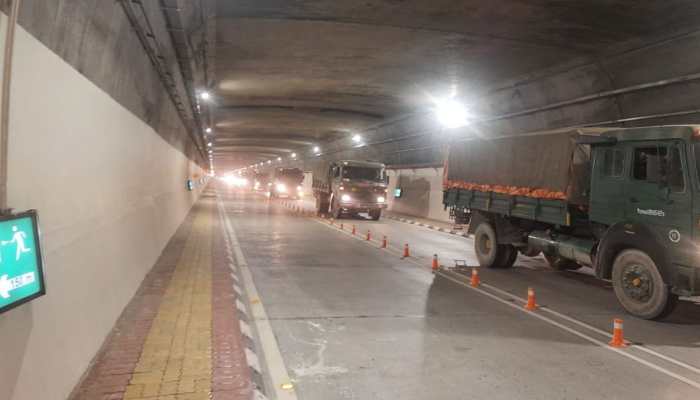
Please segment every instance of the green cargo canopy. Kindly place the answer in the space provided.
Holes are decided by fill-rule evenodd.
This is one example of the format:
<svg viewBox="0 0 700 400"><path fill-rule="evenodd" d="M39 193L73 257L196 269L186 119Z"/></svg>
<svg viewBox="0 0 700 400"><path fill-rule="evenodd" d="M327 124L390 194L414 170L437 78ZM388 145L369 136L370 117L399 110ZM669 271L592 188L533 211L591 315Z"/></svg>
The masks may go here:
<svg viewBox="0 0 700 400"><path fill-rule="evenodd" d="M452 144L449 151L447 170L449 183L459 183L539 189L564 193L571 197L572 187L577 187L576 193L585 194L585 188L580 187L580 182L585 182L580 175L586 171L589 160L589 146L576 145L579 132L565 132L487 139L475 139Z"/></svg>

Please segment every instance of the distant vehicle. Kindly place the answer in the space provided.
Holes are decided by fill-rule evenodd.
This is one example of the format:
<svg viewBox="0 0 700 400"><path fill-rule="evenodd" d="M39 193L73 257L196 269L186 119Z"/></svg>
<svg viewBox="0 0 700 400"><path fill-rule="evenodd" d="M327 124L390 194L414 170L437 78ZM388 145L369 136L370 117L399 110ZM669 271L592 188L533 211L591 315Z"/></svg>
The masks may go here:
<svg viewBox="0 0 700 400"><path fill-rule="evenodd" d="M514 264L518 251L530 257L543 252L551 267L558 270L576 269L582 265L591 266L597 277L612 280L615 294L625 309L633 315L647 319L661 318L673 310L679 297L700 295L700 162L700 128L686 125L627 129L613 129L593 133L582 130L577 131L464 142L451 146L445 170L444 203L453 218L464 221L471 219L469 232L474 234L475 251L480 265L489 268L508 268Z"/></svg>
<svg viewBox="0 0 700 400"><path fill-rule="evenodd" d="M273 171L269 190L271 198L285 198L298 199L303 197L303 189L301 185L304 178L304 174L302 170L297 168L277 168Z"/></svg>
<svg viewBox="0 0 700 400"><path fill-rule="evenodd" d="M337 219L347 215L356 215L366 211L373 220L380 220L382 210L386 208L387 178L384 164L376 162L346 160L333 162L321 162L314 168L312 182L317 211L321 215L327 213Z"/></svg>
<svg viewBox="0 0 700 400"><path fill-rule="evenodd" d="M270 178L269 174L264 173L260 172L255 172L253 179L253 190L259 192L263 192L268 193L271 183L270 182Z"/></svg>

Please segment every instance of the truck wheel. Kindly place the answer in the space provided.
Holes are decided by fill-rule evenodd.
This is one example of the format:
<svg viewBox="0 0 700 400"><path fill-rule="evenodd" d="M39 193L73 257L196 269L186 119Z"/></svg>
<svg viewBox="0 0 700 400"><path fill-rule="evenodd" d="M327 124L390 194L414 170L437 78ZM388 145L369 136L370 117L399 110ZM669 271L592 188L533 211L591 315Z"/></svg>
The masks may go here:
<svg viewBox="0 0 700 400"><path fill-rule="evenodd" d="M564 258L557 255L551 255L545 254L545 258L551 268L558 271L573 270L579 269L581 266L577 263L575 261Z"/></svg>
<svg viewBox="0 0 700 400"><path fill-rule="evenodd" d="M340 206L337 201L332 201L331 206L330 212L331 216L335 219L341 219L343 215L342 214L342 210Z"/></svg>
<svg viewBox="0 0 700 400"><path fill-rule="evenodd" d="M378 210L372 210L369 212L369 216L370 216L372 220L376 221L380 219L382 211L381 209L376 209Z"/></svg>
<svg viewBox="0 0 700 400"><path fill-rule="evenodd" d="M628 312L643 319L660 319L671 313L677 304L678 297L671 293L669 286L665 284L653 260L644 252L634 249L627 249L618 254L613 264L612 280L615 293L619 301Z"/></svg>
<svg viewBox="0 0 700 400"><path fill-rule="evenodd" d="M496 262L497 268L511 268L514 264L517 258L518 250L514 246L506 244L507 245L499 245L499 255Z"/></svg>
<svg viewBox="0 0 700 400"><path fill-rule="evenodd" d="M528 247L524 247L519 249L519 251L523 256L530 257L537 257L541 252L541 250L534 248Z"/></svg>
<svg viewBox="0 0 700 400"><path fill-rule="evenodd" d="M480 266L488 268L502 268L512 266L518 253L512 245L498 245L495 231L491 224L487 222L481 222L476 229L474 233L474 245L477 258Z"/></svg>
<svg viewBox="0 0 700 400"><path fill-rule="evenodd" d="M317 214L319 217L323 217L327 211L328 209L328 200L324 195L320 195L316 198L316 202Z"/></svg>

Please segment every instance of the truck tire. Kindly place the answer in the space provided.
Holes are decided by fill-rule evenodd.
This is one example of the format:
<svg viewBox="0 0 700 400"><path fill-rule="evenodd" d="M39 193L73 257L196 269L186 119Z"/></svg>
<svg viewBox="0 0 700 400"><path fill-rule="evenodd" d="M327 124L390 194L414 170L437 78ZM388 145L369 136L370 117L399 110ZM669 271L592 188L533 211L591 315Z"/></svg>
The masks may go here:
<svg viewBox="0 0 700 400"><path fill-rule="evenodd" d="M474 233L474 246L476 255L480 266L488 268L507 268L512 266L517 256L517 251L514 246L508 244L504 245L498 245L495 229L489 222L482 221L477 227Z"/></svg>
<svg viewBox="0 0 700 400"><path fill-rule="evenodd" d="M369 216L370 216L372 220L377 221L381 218L382 209L378 209L376 210L372 210L369 212Z"/></svg>
<svg viewBox="0 0 700 400"><path fill-rule="evenodd" d="M326 213L329 205L327 196L320 194L316 197L316 202L317 214L319 217L323 217Z"/></svg>
<svg viewBox="0 0 700 400"><path fill-rule="evenodd" d="M330 214L334 219L340 219L343 217L342 210L340 206L337 201L333 200L331 203Z"/></svg>
<svg viewBox="0 0 700 400"><path fill-rule="evenodd" d="M497 261L498 268L511 268L514 264L517 258L518 253L518 249L511 245L505 244L507 245L499 245L502 249L500 250L499 257L500 257Z"/></svg>
<svg viewBox="0 0 700 400"><path fill-rule="evenodd" d="M577 263L575 261L564 258L557 255L551 255L545 254L545 258L551 268L558 271L573 270L579 269L581 266Z"/></svg>
<svg viewBox="0 0 700 400"><path fill-rule="evenodd" d="M615 293L622 306L631 314L644 319L660 319L671 313L677 304L679 298L672 293L669 286L663 280L654 261L645 252L635 249L629 249L621 252L617 255L613 264L612 275L612 281Z"/></svg>
<svg viewBox="0 0 700 400"><path fill-rule="evenodd" d="M519 251L523 256L530 257L536 257L540 255L541 254L541 250L534 248L528 247L524 247L519 249Z"/></svg>

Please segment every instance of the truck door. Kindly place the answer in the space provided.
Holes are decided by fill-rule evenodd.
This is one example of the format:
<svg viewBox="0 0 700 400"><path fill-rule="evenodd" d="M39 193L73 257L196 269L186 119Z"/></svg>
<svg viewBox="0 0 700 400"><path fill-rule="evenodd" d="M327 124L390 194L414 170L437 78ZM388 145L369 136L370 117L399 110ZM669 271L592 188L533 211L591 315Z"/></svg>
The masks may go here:
<svg viewBox="0 0 700 400"><path fill-rule="evenodd" d="M688 238L691 234L691 198L689 184L686 153L682 141L652 141L635 143L631 149L632 161L630 175L626 188L627 203L626 212L626 219L646 225L659 234L659 239L677 244L682 237Z"/></svg>
<svg viewBox="0 0 700 400"><path fill-rule="evenodd" d="M625 195L626 173L629 158L628 149L622 146L599 146L594 148L594 167L591 175L590 212L590 220L597 222L610 225L625 219L626 201Z"/></svg>

